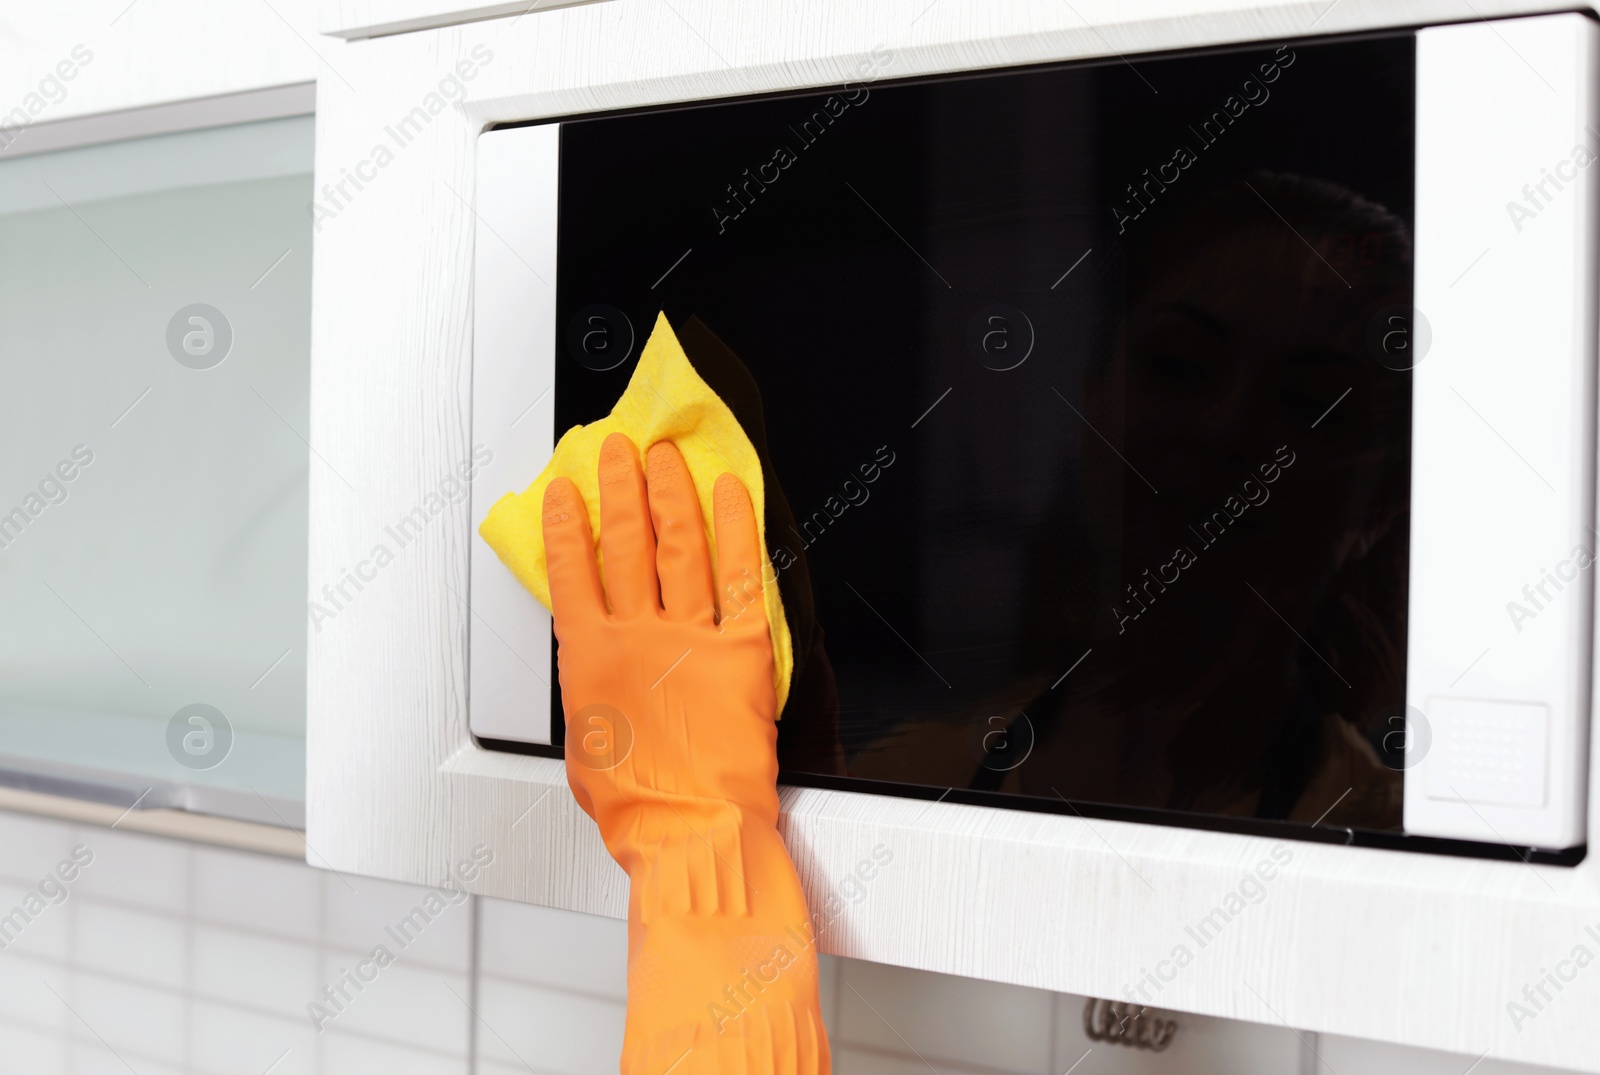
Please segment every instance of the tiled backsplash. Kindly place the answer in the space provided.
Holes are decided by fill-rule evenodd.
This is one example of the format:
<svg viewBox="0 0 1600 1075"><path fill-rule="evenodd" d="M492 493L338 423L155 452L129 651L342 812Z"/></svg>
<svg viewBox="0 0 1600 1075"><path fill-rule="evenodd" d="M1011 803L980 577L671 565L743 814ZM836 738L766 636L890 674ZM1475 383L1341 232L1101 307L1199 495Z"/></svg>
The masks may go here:
<svg viewBox="0 0 1600 1075"><path fill-rule="evenodd" d="M467 1070L471 1032L470 985L474 909L470 900L442 915L356 994L317 1032L307 1005L327 1001L323 990L369 957L374 946L400 947L383 930L415 905L420 889L319 871L293 861L48 820L0 814L0 943L11 935L4 918L77 845L93 855L59 904L48 901L0 955L0 1070L9 1075L98 1075L102 1073L242 1075L374 1072L463 1075Z"/></svg>
<svg viewBox="0 0 1600 1075"><path fill-rule="evenodd" d="M619 921L489 899L443 903L425 889L321 871L293 861L0 812L0 1075L471 1075L474 1054L477 1075L609 1075L616 1072L624 1021L626 930ZM823 1003L839 1075L1209 1075L1463 1075L1532 1075L1550 1070L1344 1039L1299 1034L1291 1029L1180 1014L1172 1045L1160 1054L1093 1042L1084 1034L1083 998L823 956Z"/></svg>

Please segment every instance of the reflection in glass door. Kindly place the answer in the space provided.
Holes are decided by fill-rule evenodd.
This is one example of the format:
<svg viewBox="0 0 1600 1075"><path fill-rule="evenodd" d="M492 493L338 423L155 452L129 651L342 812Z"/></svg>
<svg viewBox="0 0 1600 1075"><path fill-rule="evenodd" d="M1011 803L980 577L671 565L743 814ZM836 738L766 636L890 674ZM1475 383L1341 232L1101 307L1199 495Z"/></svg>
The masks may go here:
<svg viewBox="0 0 1600 1075"><path fill-rule="evenodd" d="M21 156L0 160L0 614L0 783L142 807L174 806L280 824L303 824L311 216L313 119L299 116Z"/></svg>

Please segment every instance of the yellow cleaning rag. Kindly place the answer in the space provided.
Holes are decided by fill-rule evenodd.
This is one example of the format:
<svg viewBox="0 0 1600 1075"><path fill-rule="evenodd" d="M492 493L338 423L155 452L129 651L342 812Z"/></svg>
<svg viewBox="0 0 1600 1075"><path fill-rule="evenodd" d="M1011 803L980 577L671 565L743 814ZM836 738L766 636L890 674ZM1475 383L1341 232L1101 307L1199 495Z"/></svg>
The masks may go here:
<svg viewBox="0 0 1600 1075"><path fill-rule="evenodd" d="M714 562L716 554L712 497L716 478L726 472L738 477L749 491L763 539L763 595L774 654L774 680L779 714L787 700L793 668L792 642L765 539L765 497L761 462L749 439L728 407L694 370L664 314L660 313L627 387L608 416L588 425L573 427L560 438L550 463L523 493L508 493L493 505L479 527L479 534L524 586L547 608L551 607L541 514L544 492L551 479L562 475L575 483L586 503L599 557L600 505L597 465L601 444L612 432L622 432L633 440L642 455L658 441L670 441L680 450L694 480Z"/></svg>

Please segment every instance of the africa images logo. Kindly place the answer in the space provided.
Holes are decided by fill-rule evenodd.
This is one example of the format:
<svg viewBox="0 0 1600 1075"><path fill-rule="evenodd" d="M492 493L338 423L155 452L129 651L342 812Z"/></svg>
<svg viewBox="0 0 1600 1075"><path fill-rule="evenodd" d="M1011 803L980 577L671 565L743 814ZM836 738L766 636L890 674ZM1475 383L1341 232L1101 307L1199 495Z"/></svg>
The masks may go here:
<svg viewBox="0 0 1600 1075"><path fill-rule="evenodd" d="M1126 199L1123 204L1111 206L1118 234L1124 234L1129 223L1151 208L1157 196L1165 192L1168 186L1177 182L1188 168L1200 159L1200 154L1215 144L1227 130L1251 108L1263 106L1271 96L1266 84L1274 82L1297 60L1294 52L1283 45L1273 55L1271 62L1258 65L1257 76L1244 79L1238 93L1229 95L1211 115L1200 121L1198 128L1191 124L1186 128L1193 137L1193 145L1180 141L1169 160L1142 172L1142 179L1125 184Z"/></svg>
<svg viewBox="0 0 1600 1075"><path fill-rule="evenodd" d="M856 69L861 81L845 83L840 92L824 98L810 116L800 120L797 128L792 123L786 130L793 139L793 149L787 141L780 142L769 159L752 169L746 168L734 182L727 184L719 202L709 206L719 235L725 233L727 226L750 209L756 198L779 180L785 171L800 159L800 154L814 145L829 128L852 108L864 105L870 96L868 85L881 77L881 71L893 61L893 52L880 44L872 49L872 57L861 61Z"/></svg>

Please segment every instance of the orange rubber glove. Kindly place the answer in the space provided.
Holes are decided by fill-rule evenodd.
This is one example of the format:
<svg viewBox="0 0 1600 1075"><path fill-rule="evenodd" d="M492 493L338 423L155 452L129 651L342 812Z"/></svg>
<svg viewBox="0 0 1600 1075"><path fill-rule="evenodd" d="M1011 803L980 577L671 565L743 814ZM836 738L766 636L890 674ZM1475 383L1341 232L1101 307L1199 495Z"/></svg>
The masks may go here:
<svg viewBox="0 0 1600 1075"><path fill-rule="evenodd" d="M779 834L773 656L761 594L763 553L749 493L737 477L723 473L714 488L716 579L691 474L676 447L663 441L649 449L647 482L634 444L620 432L605 439L599 458L603 587L586 509L573 482L558 477L545 490L543 520L564 711L568 782L579 804L596 822L609 852L630 877L628 1000L622 1075L808 1075L830 1071L829 1051L821 1016L811 921L794 868Z"/></svg>

